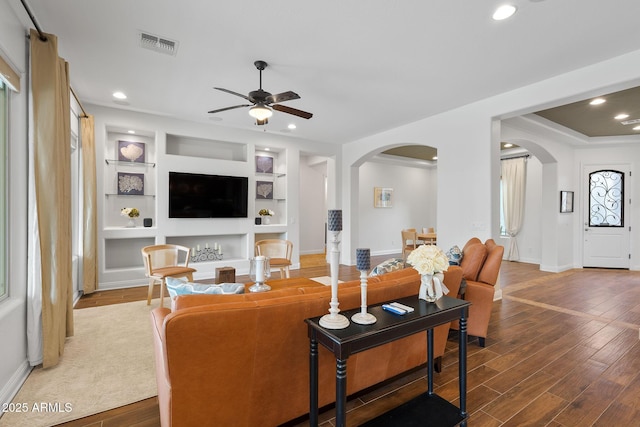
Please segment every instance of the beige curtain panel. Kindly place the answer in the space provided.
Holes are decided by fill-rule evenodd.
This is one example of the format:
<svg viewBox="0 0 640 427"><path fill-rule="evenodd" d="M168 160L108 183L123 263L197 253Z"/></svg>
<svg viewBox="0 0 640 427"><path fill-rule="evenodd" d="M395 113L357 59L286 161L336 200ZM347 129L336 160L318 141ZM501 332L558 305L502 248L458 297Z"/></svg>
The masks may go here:
<svg viewBox="0 0 640 427"><path fill-rule="evenodd" d="M526 157L507 159L501 161L502 186L503 202L503 215L505 223L506 231L510 238L510 243L507 255L507 259L511 261L515 261L519 260L519 252L516 237L523 225L526 182Z"/></svg>
<svg viewBox="0 0 640 427"><path fill-rule="evenodd" d="M46 33L47 40L42 41L35 30L31 30L30 40L31 50L31 80L33 104L34 176L40 243L42 279L43 368L55 366L63 352L66 336L73 336L72 281L71 223L70 136L70 92L68 63L58 56L57 37Z"/></svg>
<svg viewBox="0 0 640 427"><path fill-rule="evenodd" d="M96 159L94 123L94 117L89 115L81 118L81 132L83 179L83 289L85 294L90 294L97 290L98 284L97 238L97 211L96 178Z"/></svg>

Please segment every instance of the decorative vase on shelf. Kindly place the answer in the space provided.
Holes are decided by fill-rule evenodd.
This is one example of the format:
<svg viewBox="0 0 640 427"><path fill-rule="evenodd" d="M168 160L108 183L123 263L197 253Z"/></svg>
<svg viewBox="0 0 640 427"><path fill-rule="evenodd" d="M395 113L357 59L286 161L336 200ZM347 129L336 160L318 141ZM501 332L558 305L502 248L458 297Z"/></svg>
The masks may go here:
<svg viewBox="0 0 640 427"><path fill-rule="evenodd" d="M269 216L263 216L262 219L262 224L265 225L269 225L271 222L271 217Z"/></svg>
<svg viewBox="0 0 640 427"><path fill-rule="evenodd" d="M128 222L127 223L126 227L131 228L132 228L136 227L136 223L134 218L129 218Z"/></svg>

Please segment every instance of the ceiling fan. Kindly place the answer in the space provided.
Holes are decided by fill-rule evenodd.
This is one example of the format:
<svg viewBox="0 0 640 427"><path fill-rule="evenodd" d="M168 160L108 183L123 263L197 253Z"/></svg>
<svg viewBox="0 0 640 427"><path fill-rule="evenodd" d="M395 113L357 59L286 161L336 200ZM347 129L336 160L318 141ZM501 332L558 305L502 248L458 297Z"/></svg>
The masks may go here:
<svg viewBox="0 0 640 427"><path fill-rule="evenodd" d="M282 102L299 99L299 95L292 91L289 91L274 95L262 89L262 71L269 65L264 61L258 60L253 63L259 71L260 75L260 88L245 95L223 88L215 87L214 89L244 98L252 104L243 104L209 111L208 113L216 113L237 108L250 107L249 114L256 119L256 125L264 125L268 123L268 118L272 116L274 110L294 115L306 119L310 119L314 114L279 104Z"/></svg>

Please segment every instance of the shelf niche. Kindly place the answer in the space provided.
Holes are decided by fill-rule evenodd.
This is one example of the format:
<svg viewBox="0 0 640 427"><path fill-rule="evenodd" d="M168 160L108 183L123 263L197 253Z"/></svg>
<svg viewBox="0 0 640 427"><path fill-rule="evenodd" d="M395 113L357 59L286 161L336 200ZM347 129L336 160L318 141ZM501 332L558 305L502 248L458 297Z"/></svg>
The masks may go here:
<svg viewBox="0 0 640 427"><path fill-rule="evenodd" d="M171 134L166 134L166 154L173 155L236 161L243 162L247 162L247 148L246 144L228 142L189 137Z"/></svg>

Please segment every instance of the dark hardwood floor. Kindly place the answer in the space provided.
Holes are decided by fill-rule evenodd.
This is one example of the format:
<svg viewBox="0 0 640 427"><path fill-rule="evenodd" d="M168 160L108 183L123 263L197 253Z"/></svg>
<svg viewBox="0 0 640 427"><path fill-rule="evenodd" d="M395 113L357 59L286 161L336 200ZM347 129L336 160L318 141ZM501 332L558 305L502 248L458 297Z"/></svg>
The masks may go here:
<svg viewBox="0 0 640 427"><path fill-rule="evenodd" d="M503 261L501 272L502 301L495 301L485 348L478 347L477 340L471 340L468 349L468 386L467 405L470 427L525 426L575 427L594 426L640 426L640 273L618 270L586 269L556 274L538 271L539 265ZM423 392L427 388L424 368L350 399L348 425L357 425ZM157 398L146 400L60 425L77 427L120 426L159 426ZM448 343L441 373L436 373L434 378L435 392L457 404L457 338L452 336ZM81 298L75 309L146 299L146 287L100 292ZM329 269L322 257L307 256L301 260L303 269L290 271L293 277L329 276ZM358 279L359 273L354 267L340 266L340 280ZM321 412L322 427L333 426L333 409ZM248 283L248 276L238 276L236 281ZM390 257L372 257L374 264ZM298 426L309 424L303 420Z"/></svg>

